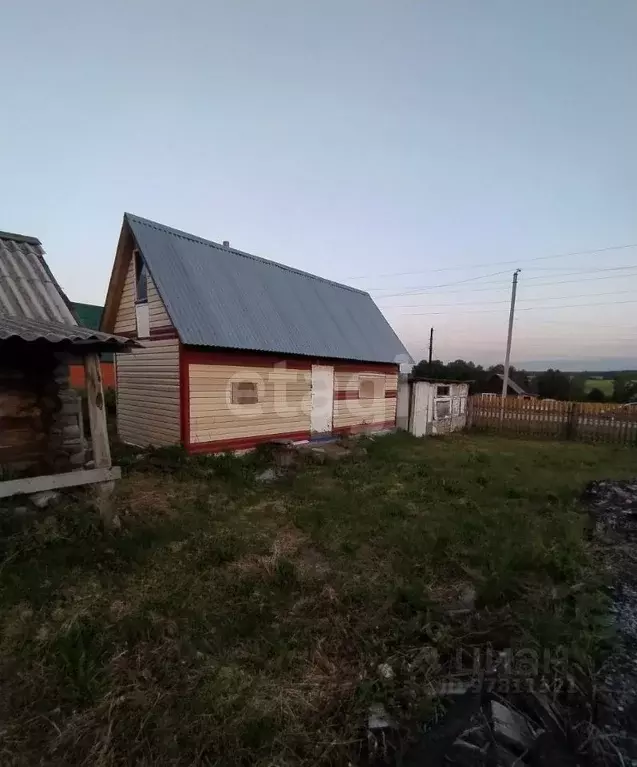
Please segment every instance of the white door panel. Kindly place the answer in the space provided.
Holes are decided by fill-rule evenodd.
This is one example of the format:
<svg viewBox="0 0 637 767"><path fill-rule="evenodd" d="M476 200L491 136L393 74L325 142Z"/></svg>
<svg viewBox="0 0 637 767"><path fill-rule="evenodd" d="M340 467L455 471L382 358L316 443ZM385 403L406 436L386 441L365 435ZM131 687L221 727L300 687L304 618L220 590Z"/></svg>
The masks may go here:
<svg viewBox="0 0 637 767"><path fill-rule="evenodd" d="M332 366L312 365L311 424L311 432L317 434L331 433L333 424L334 376L334 370Z"/></svg>

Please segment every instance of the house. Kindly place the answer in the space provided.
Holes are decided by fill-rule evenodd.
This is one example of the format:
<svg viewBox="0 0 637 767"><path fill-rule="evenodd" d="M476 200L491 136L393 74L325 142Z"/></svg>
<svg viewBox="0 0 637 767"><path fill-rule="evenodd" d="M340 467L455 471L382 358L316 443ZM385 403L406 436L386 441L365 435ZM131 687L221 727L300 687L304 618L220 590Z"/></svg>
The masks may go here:
<svg viewBox="0 0 637 767"><path fill-rule="evenodd" d="M501 373L496 373L486 382L483 393L488 394L488 393L500 395L501 397L504 379L504 375ZM513 396L521 398L535 398L537 395L530 393L525 390L511 378L509 376L507 388L507 396Z"/></svg>
<svg viewBox="0 0 637 767"><path fill-rule="evenodd" d="M88 328L98 330L100 326L100 322L103 306L82 303L72 302L72 308L80 324ZM115 387L115 374L114 357L113 353L106 352L100 355L100 365L103 385L104 389L111 389ZM85 389L85 373L83 364L79 362L70 366L70 376L71 384L74 388L81 389Z"/></svg>
<svg viewBox="0 0 637 767"><path fill-rule="evenodd" d="M46 264L41 243L37 238L0 232L0 481L0 499L18 494L98 482L109 483L119 475L119 470L112 467L106 424L98 355L102 352L123 351L135 343L126 338L104 333L78 325L70 304ZM94 468L83 469L87 457L85 435L80 398L71 386L69 370L71 364L80 360L86 369L88 408Z"/></svg>
<svg viewBox="0 0 637 767"><path fill-rule="evenodd" d="M137 445L166 445L182 443L189 452L211 452L247 448L272 440L304 441L316 436L395 428L396 418L396 392L399 363L411 359L368 293L321 278L130 214L125 213L101 324L102 331L136 338L141 345L129 355L116 357L118 431L122 440Z"/></svg>

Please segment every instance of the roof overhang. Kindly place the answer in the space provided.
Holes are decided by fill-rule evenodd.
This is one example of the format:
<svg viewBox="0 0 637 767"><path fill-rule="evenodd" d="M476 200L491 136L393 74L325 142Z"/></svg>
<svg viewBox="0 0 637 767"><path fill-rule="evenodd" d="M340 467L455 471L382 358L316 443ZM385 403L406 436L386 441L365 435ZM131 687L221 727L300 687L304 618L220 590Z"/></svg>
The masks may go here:
<svg viewBox="0 0 637 767"><path fill-rule="evenodd" d="M70 325L48 321L31 319L4 315L0 315L0 341L17 340L30 343L36 342L57 345L74 351L79 354L85 354L97 351L126 351L138 345L133 339L102 332L76 325Z"/></svg>

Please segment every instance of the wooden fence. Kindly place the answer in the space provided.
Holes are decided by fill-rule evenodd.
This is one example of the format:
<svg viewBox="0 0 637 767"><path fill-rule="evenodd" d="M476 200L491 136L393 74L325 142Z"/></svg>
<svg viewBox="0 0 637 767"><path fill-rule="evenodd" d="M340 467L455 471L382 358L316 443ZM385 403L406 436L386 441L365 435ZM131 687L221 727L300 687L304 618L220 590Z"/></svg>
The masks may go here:
<svg viewBox="0 0 637 767"><path fill-rule="evenodd" d="M509 397L503 402L499 396L488 397L475 395L469 398L468 427L472 428L511 434L583 441L637 445L637 406L603 403L567 402Z"/></svg>

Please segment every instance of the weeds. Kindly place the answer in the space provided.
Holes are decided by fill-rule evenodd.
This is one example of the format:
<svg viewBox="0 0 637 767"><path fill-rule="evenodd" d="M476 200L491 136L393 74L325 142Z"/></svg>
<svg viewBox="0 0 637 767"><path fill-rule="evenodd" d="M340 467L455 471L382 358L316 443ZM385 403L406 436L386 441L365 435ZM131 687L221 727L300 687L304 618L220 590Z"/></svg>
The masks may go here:
<svg viewBox="0 0 637 767"><path fill-rule="evenodd" d="M585 519L573 501L588 479L632 474L633 454L625 448L513 441L490 437L419 440L397 435L359 442L359 450L335 463L306 465L283 481L265 487L254 482L254 474L272 458L267 448L247 456L187 457L181 450L127 451L119 457L128 475L117 486L116 503L122 530L106 532L81 495L53 514L20 520L3 515L0 542L0 678L2 682L0 758L1 764L94 765L338 764L353 761L364 751L363 725L369 705L382 702L408 737L437 707L430 694L457 649L488 641L495 647L559 648L582 664L590 662L608 636L603 590L583 538ZM450 610L467 591L475 594L475 611L460 619ZM377 665L387 663L394 672L389 680L378 675Z"/></svg>

